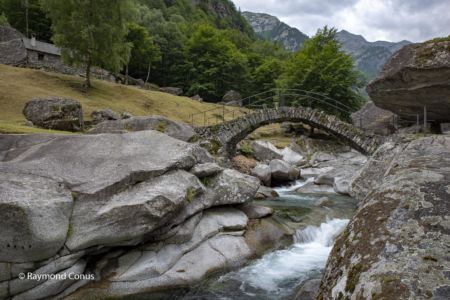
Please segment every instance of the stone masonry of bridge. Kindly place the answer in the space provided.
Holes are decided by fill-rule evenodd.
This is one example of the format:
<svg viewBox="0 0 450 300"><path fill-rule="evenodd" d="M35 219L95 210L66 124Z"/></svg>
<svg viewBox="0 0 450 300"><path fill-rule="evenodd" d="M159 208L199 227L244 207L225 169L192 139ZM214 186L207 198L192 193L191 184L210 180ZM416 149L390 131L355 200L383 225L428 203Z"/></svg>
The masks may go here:
<svg viewBox="0 0 450 300"><path fill-rule="evenodd" d="M377 149L381 142L380 138L376 136L367 136L363 131L351 124L341 121L335 116L327 114L321 111L309 108L299 107L284 107L276 109L265 109L257 110L244 116L217 125L194 128L199 136L205 139L211 140L219 143L223 154L230 156L234 154L236 150L236 145L249 134L258 128L272 123L291 122L300 122L325 131L329 133L363 154L370 155Z"/></svg>

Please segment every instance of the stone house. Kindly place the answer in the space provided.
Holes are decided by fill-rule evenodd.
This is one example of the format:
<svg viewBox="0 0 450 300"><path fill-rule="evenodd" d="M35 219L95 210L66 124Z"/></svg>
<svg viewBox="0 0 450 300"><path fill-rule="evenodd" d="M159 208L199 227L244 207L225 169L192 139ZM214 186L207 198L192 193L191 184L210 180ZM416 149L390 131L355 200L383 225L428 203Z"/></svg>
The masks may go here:
<svg viewBox="0 0 450 300"><path fill-rule="evenodd" d="M61 58L61 49L52 44L36 40L35 38L28 39L17 30L11 27L5 26L0 26L0 64L10 65L23 67L43 69L60 73L74 75L84 75L84 69L70 66L64 63ZM93 68L92 73L93 77L114 81L115 77L105 70L98 68Z"/></svg>

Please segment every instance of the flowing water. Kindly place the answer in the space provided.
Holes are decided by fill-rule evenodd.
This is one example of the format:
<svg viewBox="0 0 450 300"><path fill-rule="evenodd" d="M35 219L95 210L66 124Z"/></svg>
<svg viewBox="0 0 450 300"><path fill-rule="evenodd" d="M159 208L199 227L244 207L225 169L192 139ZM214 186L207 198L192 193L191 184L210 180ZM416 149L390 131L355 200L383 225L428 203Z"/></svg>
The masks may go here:
<svg viewBox="0 0 450 300"><path fill-rule="evenodd" d="M325 195L317 194L304 194L296 193L295 189L307 182L299 181L292 185L276 189L281 197L256 202L260 204L274 207L276 216L298 217L301 223L309 223L318 225L309 225L298 230L294 237L294 244L286 249L273 251L252 262L248 265L242 268L214 278L207 280L197 287L192 289L180 299L221 299L225 300L254 299L292 299L298 287L307 280L320 277L321 273L324 268L335 238L347 225L348 219L356 207L355 201L348 197L336 195L327 195L333 202L333 208L314 208L314 202ZM285 211L294 212L293 216L288 214L284 215Z"/></svg>

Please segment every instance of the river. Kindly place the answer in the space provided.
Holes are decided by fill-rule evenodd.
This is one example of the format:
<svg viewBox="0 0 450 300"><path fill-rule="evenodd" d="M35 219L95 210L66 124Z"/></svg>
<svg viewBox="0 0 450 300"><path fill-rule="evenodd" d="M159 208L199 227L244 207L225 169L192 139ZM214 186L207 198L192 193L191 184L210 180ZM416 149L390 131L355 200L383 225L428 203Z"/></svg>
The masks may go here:
<svg viewBox="0 0 450 300"><path fill-rule="evenodd" d="M296 231L294 238L294 244L285 249L270 252L241 268L219 276L214 276L195 287L178 299L221 299L225 300L254 299L274 299L279 300L292 299L299 286L307 280L320 277L332 247L335 238L345 227L356 208L356 202L352 198L333 194L306 194L296 193L295 189L307 182L299 181L291 186L278 188L279 197L256 202L259 204L273 207L275 211L275 217L283 218L290 222L292 218L304 225ZM317 207L313 204L325 196L332 201L331 208L325 207Z"/></svg>

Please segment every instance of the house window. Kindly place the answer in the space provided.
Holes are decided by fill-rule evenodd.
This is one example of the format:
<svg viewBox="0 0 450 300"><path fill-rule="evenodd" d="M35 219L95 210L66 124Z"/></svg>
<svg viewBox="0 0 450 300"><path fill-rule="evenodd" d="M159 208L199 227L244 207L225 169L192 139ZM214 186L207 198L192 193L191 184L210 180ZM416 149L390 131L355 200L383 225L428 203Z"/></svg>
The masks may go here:
<svg viewBox="0 0 450 300"><path fill-rule="evenodd" d="M42 53L38 53L38 61L43 61L44 59L44 54Z"/></svg>

